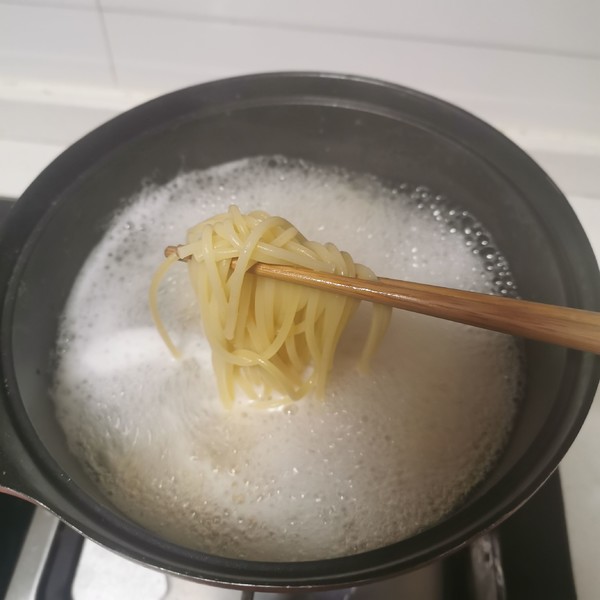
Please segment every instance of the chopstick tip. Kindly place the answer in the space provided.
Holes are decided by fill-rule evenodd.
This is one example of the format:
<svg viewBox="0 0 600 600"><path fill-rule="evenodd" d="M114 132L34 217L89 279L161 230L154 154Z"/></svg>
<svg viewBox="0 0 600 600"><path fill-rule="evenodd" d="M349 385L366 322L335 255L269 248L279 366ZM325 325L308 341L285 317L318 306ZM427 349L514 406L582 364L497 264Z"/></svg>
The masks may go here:
<svg viewBox="0 0 600 600"><path fill-rule="evenodd" d="M175 254L178 255L177 251L178 247L177 246L169 245L164 250L164 256L167 258Z"/></svg>

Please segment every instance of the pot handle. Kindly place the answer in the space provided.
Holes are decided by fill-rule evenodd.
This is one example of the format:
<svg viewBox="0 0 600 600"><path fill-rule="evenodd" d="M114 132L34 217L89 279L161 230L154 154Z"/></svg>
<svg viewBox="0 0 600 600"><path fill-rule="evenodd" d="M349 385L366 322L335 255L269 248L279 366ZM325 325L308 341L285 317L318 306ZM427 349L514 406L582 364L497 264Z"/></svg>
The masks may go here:
<svg viewBox="0 0 600 600"><path fill-rule="evenodd" d="M0 397L0 493L5 493L13 495L36 504L40 504L39 495L33 482L39 480L41 475L28 453L14 427L4 404L4 399Z"/></svg>

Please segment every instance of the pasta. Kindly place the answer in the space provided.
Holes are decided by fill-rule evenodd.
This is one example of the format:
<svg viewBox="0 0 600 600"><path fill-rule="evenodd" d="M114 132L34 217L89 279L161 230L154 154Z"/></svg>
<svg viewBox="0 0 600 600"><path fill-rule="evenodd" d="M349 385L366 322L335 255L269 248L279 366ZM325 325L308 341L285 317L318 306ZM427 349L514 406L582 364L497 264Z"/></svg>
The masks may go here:
<svg viewBox="0 0 600 600"><path fill-rule="evenodd" d="M196 225L188 231L186 244L178 247L177 254L168 257L155 273L150 290L150 309L159 333L174 356L181 354L171 339L158 313L157 296L161 280L176 259L187 259L190 279L198 302L205 334L211 346L213 367L221 399L226 408L232 406L238 388L251 399L268 404L299 399L312 391L322 399L340 337L359 302L349 298L288 283L275 281L249 273L248 269L256 262L301 266L317 271L367 279L376 277L370 269L354 262L348 253L337 249L333 243L322 244L308 240L287 220L259 211L242 214L237 206L231 206L228 211ZM371 324L358 366L365 371L388 325L391 312L389 307L373 304Z"/></svg>

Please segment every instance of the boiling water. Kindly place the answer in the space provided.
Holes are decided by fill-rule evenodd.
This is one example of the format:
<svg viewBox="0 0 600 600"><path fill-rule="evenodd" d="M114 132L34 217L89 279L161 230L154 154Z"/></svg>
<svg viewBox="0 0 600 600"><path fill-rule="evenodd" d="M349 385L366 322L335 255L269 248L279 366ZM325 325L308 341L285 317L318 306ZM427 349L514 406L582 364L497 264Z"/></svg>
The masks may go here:
<svg viewBox="0 0 600 600"><path fill-rule="evenodd" d="M174 361L152 325L147 302L149 281L166 245L184 241L186 228L238 203L243 213L258 208L288 218L310 239L332 241L381 275L480 291L515 292L508 268L489 238L467 213L454 209L424 188L388 189L372 178L276 159L258 158L182 175L163 187L147 187L114 219L107 234L85 264L69 299L58 347L59 356L54 393L58 415L72 449L111 500L130 517L168 539L215 554L258 560L297 560L341 556L389 544L428 527L457 506L486 473L506 441L515 411L521 373L518 348L511 337L395 310L390 328L368 376L354 370L365 326L360 312L342 338L325 403L309 397L274 412L254 409L242 401L229 413L220 407L209 357L184 266L175 265L160 292L161 313L186 358Z"/></svg>

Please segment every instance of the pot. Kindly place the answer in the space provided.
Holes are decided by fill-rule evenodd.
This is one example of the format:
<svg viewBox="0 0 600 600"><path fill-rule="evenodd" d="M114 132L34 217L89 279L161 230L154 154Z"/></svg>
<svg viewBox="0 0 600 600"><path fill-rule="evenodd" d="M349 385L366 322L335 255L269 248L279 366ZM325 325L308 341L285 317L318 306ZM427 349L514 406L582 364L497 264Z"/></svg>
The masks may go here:
<svg viewBox="0 0 600 600"><path fill-rule="evenodd" d="M456 199L484 223L511 264L522 298L591 310L600 310L600 275L592 250L569 204L547 175L523 152L500 133L468 113L432 97L396 85L354 77L325 74L285 73L242 77L192 87L155 99L106 123L69 148L41 173L17 202L5 224L0 239L0 288L2 292L0 434L0 486L51 510L70 525L97 542L128 557L170 572L216 584L262 588L348 586L409 570L456 550L475 536L499 523L529 498L554 471L582 425L599 381L600 359L592 355L540 343L525 342L527 389L509 443L492 472L460 508L432 527L412 537L380 549L336 559L293 563L265 563L214 556L169 543L122 515L98 489L71 454L56 419L48 391L52 374L49 366L62 310L72 285L89 252L101 238L112 213L146 181L165 183L181 171L202 168L250 156L280 154L373 174L392 182L417 181Z"/></svg>

